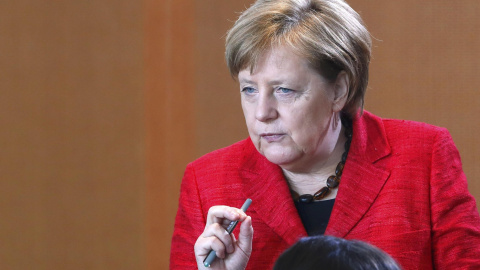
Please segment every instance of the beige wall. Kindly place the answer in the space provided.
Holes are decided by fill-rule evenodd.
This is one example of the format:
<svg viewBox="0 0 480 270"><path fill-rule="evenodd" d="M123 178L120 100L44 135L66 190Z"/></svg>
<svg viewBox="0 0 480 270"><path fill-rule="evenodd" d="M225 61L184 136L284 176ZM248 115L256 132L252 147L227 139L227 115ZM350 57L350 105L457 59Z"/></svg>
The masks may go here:
<svg viewBox="0 0 480 270"><path fill-rule="evenodd" d="M0 12L0 254L0 269L166 269L182 173L188 162L212 150L226 146L246 136L236 83L230 78L223 59L224 34L240 12L253 1L195 0L156 1L148 0L141 2L119 0L69 1L53 3L29 0L2 1ZM360 12L375 38L366 108L381 116L422 121L446 127L450 130L462 156L471 191L480 202L480 169L476 165L480 150L475 134L480 133L479 98L480 35L476 35L480 26L480 2L471 0L453 1L370 1L350 0L351 5Z"/></svg>
<svg viewBox="0 0 480 270"><path fill-rule="evenodd" d="M0 241L0 269L143 269L145 264L145 241L143 223L145 216L145 140L143 104L143 21L142 6L134 1L97 0L93 1L46 1L14 0L1 2L0 15Z"/></svg>
<svg viewBox="0 0 480 270"><path fill-rule="evenodd" d="M147 127L146 131L147 175L146 189L147 201L147 217L146 221L147 237L147 269L166 269L169 261L170 240L173 229L173 222L176 211L181 178L187 162L193 158L193 152L195 148L194 99L195 84L194 55L194 10L195 6L193 1L185 0L179 0L162 2L154 0L147 0L146 11L145 57L146 61L146 94L145 98Z"/></svg>

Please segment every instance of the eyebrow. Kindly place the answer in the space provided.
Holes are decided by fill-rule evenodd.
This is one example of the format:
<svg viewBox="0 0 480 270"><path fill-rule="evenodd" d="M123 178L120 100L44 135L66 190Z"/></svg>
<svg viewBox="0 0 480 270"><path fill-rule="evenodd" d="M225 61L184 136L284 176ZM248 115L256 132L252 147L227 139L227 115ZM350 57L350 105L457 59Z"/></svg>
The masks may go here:
<svg viewBox="0 0 480 270"><path fill-rule="evenodd" d="M275 85L284 84L285 82L286 81L278 80L272 80L274 81L269 81L268 84L271 85ZM247 79L243 79L239 80L239 83L256 84L255 82Z"/></svg>
<svg viewBox="0 0 480 270"><path fill-rule="evenodd" d="M253 81L246 79L239 79L239 83L242 83L255 84Z"/></svg>

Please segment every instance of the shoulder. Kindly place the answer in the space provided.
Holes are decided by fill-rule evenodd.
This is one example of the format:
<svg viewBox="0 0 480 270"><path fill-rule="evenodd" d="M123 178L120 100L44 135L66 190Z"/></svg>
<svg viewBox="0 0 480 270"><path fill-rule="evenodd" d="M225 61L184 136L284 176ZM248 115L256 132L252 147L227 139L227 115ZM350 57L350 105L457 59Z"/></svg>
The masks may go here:
<svg viewBox="0 0 480 270"><path fill-rule="evenodd" d="M370 122L373 124L367 124L367 126L374 124L382 126L386 137L391 147L393 147L397 145L423 147L432 146L438 140L442 140L451 138L447 129L442 127L437 126L426 123L416 121L395 119L385 118L381 118L366 111L363 117L366 122Z"/></svg>
<svg viewBox="0 0 480 270"><path fill-rule="evenodd" d="M376 116L369 112L365 111L361 117L357 118L354 122L354 136L352 144L362 157L374 160L392 154L392 157L401 157L413 160L418 159L424 162L430 159L432 155L439 151L457 151L450 134L447 129L429 124L415 121L383 118Z"/></svg>
<svg viewBox="0 0 480 270"><path fill-rule="evenodd" d="M387 134L392 135L399 135L402 137L410 136L417 137L436 137L438 134L448 132L445 128L421 122L407 120L389 119L382 119Z"/></svg>
<svg viewBox="0 0 480 270"><path fill-rule="evenodd" d="M396 119L388 118L382 118L371 113L367 111L360 117L365 122L367 126L378 125L378 124L382 125L387 133L397 133L412 134L419 133L429 135L434 135L440 132L444 132L447 130L445 128L437 126L422 122L407 120Z"/></svg>

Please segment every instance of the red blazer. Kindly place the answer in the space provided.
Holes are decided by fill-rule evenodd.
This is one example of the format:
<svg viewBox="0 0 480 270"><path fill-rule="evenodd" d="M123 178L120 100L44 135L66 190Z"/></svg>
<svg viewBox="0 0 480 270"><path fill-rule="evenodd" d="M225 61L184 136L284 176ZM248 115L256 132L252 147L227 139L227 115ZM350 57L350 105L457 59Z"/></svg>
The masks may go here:
<svg viewBox="0 0 480 270"><path fill-rule="evenodd" d="M328 226L325 234L346 238L366 241L384 250L392 256L406 269L480 269L480 219L474 198L468 192L466 179L461 167L459 154L447 130L421 123L406 121L380 119L366 111L353 125L352 143ZM285 179L280 168L259 154L250 140L246 139L226 148L215 151L204 156L188 165L182 182L180 200L172 241L170 269L196 269L193 247L196 240L203 231L208 210L211 206L218 205L241 206L247 197L254 201L246 213L252 217L254 231L253 250L247 269L270 269L280 253L306 234L293 202Z"/></svg>

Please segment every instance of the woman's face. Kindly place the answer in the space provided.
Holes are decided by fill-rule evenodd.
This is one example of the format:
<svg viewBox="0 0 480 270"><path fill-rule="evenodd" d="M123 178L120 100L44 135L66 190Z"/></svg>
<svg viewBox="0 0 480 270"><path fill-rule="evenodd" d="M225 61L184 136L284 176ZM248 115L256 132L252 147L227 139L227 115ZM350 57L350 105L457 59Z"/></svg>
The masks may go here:
<svg viewBox="0 0 480 270"><path fill-rule="evenodd" d="M333 132L332 124L334 112L339 112L345 103L338 104L336 89L336 83L329 82L307 64L306 60L298 56L286 47L277 47L267 52L261 57L252 74L249 68L241 70L238 75L241 93L241 102L249 134L257 150L271 162L279 165L284 169L292 171L300 171L311 170L316 164L324 162L332 152L338 138L338 132Z"/></svg>

